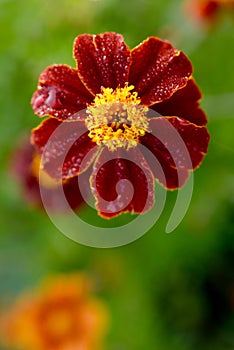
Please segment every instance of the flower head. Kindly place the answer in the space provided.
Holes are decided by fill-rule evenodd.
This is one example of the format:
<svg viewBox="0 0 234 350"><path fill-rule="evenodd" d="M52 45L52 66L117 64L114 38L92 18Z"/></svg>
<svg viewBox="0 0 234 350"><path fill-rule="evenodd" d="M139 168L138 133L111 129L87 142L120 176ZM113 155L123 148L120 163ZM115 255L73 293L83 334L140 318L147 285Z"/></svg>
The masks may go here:
<svg viewBox="0 0 234 350"><path fill-rule="evenodd" d="M209 25L213 23L217 18L220 12L225 11L230 11L228 10L234 11L234 0L187 0L185 4L185 10L189 17L198 22L201 24Z"/></svg>
<svg viewBox="0 0 234 350"><path fill-rule="evenodd" d="M21 296L12 309L1 316L1 331L3 344L20 348L32 350L93 350L100 349L107 325L107 312L104 304L91 295L91 284L88 277L80 274L73 274L69 276L62 276L52 277L44 282L36 292Z"/></svg>
<svg viewBox="0 0 234 350"><path fill-rule="evenodd" d="M101 216L112 217L123 212L143 213L151 208L154 202L154 177L167 189L177 189L185 183L190 171L198 167L207 151L209 136L205 126L207 122L206 116L199 106L201 94L192 77L192 67L188 58L169 43L156 37L150 37L131 51L121 35L111 32L98 35L79 34L74 43L74 57L77 63L77 68L72 68L66 65L54 65L49 67L40 75L38 87L32 98L32 106L36 114L41 117L47 115L51 116L32 131L32 142L41 156L44 170L52 177L65 179L79 175L92 166L93 168L90 180L91 188L96 200L96 206ZM133 193L128 185L132 183Z"/></svg>
<svg viewBox="0 0 234 350"><path fill-rule="evenodd" d="M23 194L27 201L32 204L37 206L42 207L41 190L44 193L43 198L50 209L56 211L62 211L67 209L64 206L64 202L61 200L58 189L59 184L58 180L54 179L46 172L40 169L41 160L39 155L31 144L29 139L24 139L16 149L11 160L12 166L12 173L19 183L21 185ZM63 181L63 189L70 208L76 209L83 204L83 198L80 192L77 176Z"/></svg>

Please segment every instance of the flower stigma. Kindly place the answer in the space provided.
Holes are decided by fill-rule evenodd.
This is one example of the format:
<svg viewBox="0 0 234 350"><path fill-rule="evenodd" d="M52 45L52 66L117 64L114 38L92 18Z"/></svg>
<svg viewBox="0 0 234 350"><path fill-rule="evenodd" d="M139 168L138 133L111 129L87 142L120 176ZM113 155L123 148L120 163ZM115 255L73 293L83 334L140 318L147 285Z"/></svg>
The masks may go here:
<svg viewBox="0 0 234 350"><path fill-rule="evenodd" d="M89 137L98 145L103 144L108 147L110 151L114 151L118 148L124 148L128 150L137 146L140 137L144 135L148 130L149 123L147 117L148 107L141 105L141 100L138 96L137 92L131 92L135 87L126 83L124 87L119 87L114 90L111 88L102 88L102 92L96 95L93 102L87 109L86 125L89 131Z"/></svg>

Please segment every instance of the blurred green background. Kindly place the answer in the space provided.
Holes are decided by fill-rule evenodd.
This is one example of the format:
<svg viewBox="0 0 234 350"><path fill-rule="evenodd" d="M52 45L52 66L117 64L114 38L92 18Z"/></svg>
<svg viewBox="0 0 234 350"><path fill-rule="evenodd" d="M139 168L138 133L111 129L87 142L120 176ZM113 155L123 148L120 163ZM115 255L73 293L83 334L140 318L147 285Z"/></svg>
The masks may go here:
<svg viewBox="0 0 234 350"><path fill-rule="evenodd" d="M0 154L1 179L0 188L0 308L26 288L34 286L47 274L63 271L85 270L95 277L97 284L97 292L107 303L111 316L111 326L106 342L106 350L140 350L144 349L177 350L208 349L219 350L234 349L234 133L234 31L233 16L224 17L210 30L198 28L183 13L181 0L59 0L55 1L37 0L0 0ZM170 234L165 234L165 228L176 198L177 192L169 192L163 214L151 230L139 240L129 245L113 249L96 249L83 246L69 240L53 226L46 214L24 202L20 188L9 172L9 161L19 138L41 122L34 114L30 105L31 94L35 91L39 74L45 67L54 63L64 63L75 66L72 56L73 39L80 33L100 33L106 31L115 31L123 34L131 49L148 36L157 36L169 40L188 55L194 66L194 75L204 95L202 104L208 115L211 140L208 154L199 170L195 172L193 197L188 211L181 224ZM84 214L93 224L101 222L93 210L87 208ZM126 219L120 218L113 222L117 226Z"/></svg>

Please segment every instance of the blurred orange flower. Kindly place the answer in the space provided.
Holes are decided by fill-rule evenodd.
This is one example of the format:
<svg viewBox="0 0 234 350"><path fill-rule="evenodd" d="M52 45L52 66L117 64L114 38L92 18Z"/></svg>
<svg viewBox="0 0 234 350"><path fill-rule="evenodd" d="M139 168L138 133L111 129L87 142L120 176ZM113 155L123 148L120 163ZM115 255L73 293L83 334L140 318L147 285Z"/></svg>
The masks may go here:
<svg viewBox="0 0 234 350"><path fill-rule="evenodd" d="M206 24L204 25L211 24L215 20L220 12L224 10L227 11L231 10L234 11L234 0L187 0L185 4L185 10L187 15L192 19L200 23L201 24Z"/></svg>
<svg viewBox="0 0 234 350"><path fill-rule="evenodd" d="M21 296L10 311L5 312L1 317L0 329L1 331L1 338L4 346L11 346L22 349L37 350L92 350L103 349L103 340L106 333L108 320L106 307L102 302L91 295L92 288L90 279L87 276L79 274L73 274L68 276L62 275L48 279L42 284L36 292Z"/></svg>

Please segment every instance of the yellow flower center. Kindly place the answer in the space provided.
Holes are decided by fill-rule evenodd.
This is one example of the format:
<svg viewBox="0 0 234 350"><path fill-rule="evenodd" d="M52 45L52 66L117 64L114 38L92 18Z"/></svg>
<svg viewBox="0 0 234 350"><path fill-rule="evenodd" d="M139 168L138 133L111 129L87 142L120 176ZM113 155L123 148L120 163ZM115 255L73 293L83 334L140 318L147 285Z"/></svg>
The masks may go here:
<svg viewBox="0 0 234 350"><path fill-rule="evenodd" d="M46 321L46 327L48 332L51 336L56 338L58 339L66 336L66 337L70 334L72 329L73 329L73 325L74 321L71 314L68 310L55 310L54 312L50 314Z"/></svg>
<svg viewBox="0 0 234 350"><path fill-rule="evenodd" d="M86 125L89 131L89 137L99 145L103 144L108 147L110 151L114 151L118 148L126 148L127 150L136 146L140 137L144 135L148 129L148 121L147 116L148 108L140 104L141 100L138 96L137 92L131 92L135 87L126 83L123 88L119 87L114 90L111 88L102 88L102 92L96 95L92 104L87 109Z"/></svg>

